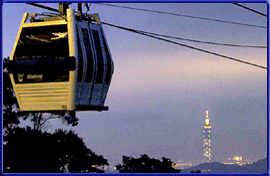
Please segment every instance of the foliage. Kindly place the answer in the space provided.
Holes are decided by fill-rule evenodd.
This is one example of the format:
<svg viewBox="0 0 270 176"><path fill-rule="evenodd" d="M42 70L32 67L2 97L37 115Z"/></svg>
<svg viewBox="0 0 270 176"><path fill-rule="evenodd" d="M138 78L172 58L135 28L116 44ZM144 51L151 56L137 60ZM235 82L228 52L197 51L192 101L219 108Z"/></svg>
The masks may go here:
<svg viewBox="0 0 270 176"><path fill-rule="evenodd" d="M120 164L116 166L116 169L121 173L179 173L180 171L181 170L174 169L172 166L173 162L169 159L164 157L162 157L162 161L161 161L157 159L153 159L149 158L146 154L142 154L140 158L136 158L124 156L122 158L123 164Z"/></svg>
<svg viewBox="0 0 270 176"><path fill-rule="evenodd" d="M14 128L19 124L19 120L16 112L16 108L18 107L17 101L13 92L13 91L7 68L8 64L8 58L7 58L3 60L3 102L3 107L4 115L2 116L3 118L3 128L5 133Z"/></svg>
<svg viewBox="0 0 270 176"><path fill-rule="evenodd" d="M87 148L82 139L77 136L73 131L68 131L58 130L53 134L34 129L26 128L18 128L14 129L12 135L8 135L6 138L6 143L4 146L4 154L3 158L4 162L4 172L9 173L62 173L67 171L72 173L91 172L102 172L102 170L96 169L93 165L108 165L108 161L101 156L97 155Z"/></svg>

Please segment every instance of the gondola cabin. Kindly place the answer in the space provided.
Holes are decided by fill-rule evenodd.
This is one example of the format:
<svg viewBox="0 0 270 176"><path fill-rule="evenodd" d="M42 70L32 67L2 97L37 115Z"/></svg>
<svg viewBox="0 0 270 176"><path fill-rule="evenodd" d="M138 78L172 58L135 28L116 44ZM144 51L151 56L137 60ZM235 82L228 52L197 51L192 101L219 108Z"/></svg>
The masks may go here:
<svg viewBox="0 0 270 176"><path fill-rule="evenodd" d="M58 16L37 18L38 15L24 14L10 59L10 77L19 106L20 111L60 111L95 110L100 111L109 109L104 104L112 77L114 66L98 14L88 15L87 18L81 18L75 15L74 9L67 9L65 16Z"/></svg>

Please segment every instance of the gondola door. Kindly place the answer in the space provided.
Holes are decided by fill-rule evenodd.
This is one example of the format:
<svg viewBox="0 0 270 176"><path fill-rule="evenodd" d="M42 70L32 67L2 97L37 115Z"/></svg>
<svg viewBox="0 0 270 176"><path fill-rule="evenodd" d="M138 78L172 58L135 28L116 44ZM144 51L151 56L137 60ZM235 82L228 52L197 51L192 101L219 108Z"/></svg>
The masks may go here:
<svg viewBox="0 0 270 176"><path fill-rule="evenodd" d="M78 54L78 72L76 92L76 110L97 110L99 111L104 110L108 110L108 107L105 107L104 104L113 72L113 62L111 58L105 37L102 29L101 24L84 22L77 22Z"/></svg>
<svg viewBox="0 0 270 176"><path fill-rule="evenodd" d="M92 96L93 82L96 73L94 56L93 47L91 41L90 33L88 25L86 22L79 22L77 23L78 45L78 50L79 54L78 63L78 73L77 82L76 105L79 106L90 106L91 96Z"/></svg>
<svg viewBox="0 0 270 176"><path fill-rule="evenodd" d="M92 94L90 102L90 106L96 106L103 107L104 105L104 101L102 101L102 99L104 92L104 86L105 88L104 82L106 74L106 64L107 64L106 60L106 56L104 50L104 46L103 41L101 37L100 31L100 27L99 25L94 23L90 23L89 26L91 39L93 48L94 48L94 57L96 73L94 78L93 81L93 85Z"/></svg>

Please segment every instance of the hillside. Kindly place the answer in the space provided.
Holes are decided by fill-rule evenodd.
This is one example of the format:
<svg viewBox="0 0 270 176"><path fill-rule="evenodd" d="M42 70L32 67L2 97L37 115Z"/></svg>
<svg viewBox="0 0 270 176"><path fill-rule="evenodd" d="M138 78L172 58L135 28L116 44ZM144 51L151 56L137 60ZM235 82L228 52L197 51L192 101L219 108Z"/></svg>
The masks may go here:
<svg viewBox="0 0 270 176"><path fill-rule="evenodd" d="M205 163L192 167L185 169L182 170L181 173L190 173L191 171L195 171L199 170L203 172L212 173L267 173L267 158L259 160L258 161L253 163L254 164L248 164L244 166L234 165L227 165L216 162Z"/></svg>

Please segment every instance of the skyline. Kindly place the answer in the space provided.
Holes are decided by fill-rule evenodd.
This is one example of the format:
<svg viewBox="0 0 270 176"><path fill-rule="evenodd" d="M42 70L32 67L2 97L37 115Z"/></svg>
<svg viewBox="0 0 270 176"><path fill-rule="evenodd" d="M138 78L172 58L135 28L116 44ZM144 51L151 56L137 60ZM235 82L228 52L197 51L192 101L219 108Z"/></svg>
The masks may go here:
<svg viewBox="0 0 270 176"><path fill-rule="evenodd" d="M58 121L51 121L45 130L52 131L56 128L72 129L82 137L88 148L107 159L111 166L122 162L122 155L137 157L144 153L153 158L160 158L164 156L175 162L179 160L201 163L203 156L203 149L202 130L204 122L204 113L207 109L211 114L212 138L212 160L221 162L230 156L238 155L255 160L261 159L267 154L267 71L262 69L196 51L104 25L104 30L111 52L115 67L110 88L105 103L109 108L109 112L76 112L80 122L77 127L67 127ZM90 8L90 13L99 13L101 21L141 30L193 39L226 43L256 45L267 45L267 29L262 29L172 16L131 10L92 4ZM119 5L205 17L266 26L268 22L266 18L229 3L120 3ZM23 12L36 13L41 13L45 10L24 4L15 4L3 3L3 49L2 54L4 58L10 55L19 27ZM194 46L259 64L267 67L267 49L226 47L179 41ZM262 3L248 3L244 5L267 14L267 5ZM57 4L40 3L52 7L57 8ZM76 6L72 4L71 8Z"/></svg>

